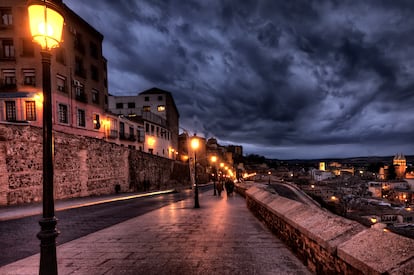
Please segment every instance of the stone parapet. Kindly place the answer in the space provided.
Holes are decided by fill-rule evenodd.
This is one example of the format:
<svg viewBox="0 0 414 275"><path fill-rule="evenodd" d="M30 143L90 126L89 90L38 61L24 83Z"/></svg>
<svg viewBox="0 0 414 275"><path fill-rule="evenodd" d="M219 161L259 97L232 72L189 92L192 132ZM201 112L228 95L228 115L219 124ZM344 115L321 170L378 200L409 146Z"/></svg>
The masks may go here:
<svg viewBox="0 0 414 275"><path fill-rule="evenodd" d="M263 188L254 186L245 191L247 207L273 231L281 240L285 242L304 264L313 272L317 274L413 274L414 266L414 240L380 229L368 228L358 223L333 214L315 206L311 206L271 193Z"/></svg>

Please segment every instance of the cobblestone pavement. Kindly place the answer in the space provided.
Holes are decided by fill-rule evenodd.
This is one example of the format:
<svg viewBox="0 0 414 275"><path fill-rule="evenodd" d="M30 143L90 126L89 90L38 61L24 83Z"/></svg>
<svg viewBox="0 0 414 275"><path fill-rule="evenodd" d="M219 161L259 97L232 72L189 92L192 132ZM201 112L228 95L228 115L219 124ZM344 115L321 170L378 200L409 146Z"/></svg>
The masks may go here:
<svg viewBox="0 0 414 275"><path fill-rule="evenodd" d="M190 199L178 202L86 236L64 244L57 247L57 253L59 274L225 274L311 274L307 269L283 243L278 239L259 221L248 210L244 199L236 195L228 197L224 194L219 198L207 192L200 194L200 209L193 209L194 202ZM38 274L39 255L38 254L0 268L0 274Z"/></svg>

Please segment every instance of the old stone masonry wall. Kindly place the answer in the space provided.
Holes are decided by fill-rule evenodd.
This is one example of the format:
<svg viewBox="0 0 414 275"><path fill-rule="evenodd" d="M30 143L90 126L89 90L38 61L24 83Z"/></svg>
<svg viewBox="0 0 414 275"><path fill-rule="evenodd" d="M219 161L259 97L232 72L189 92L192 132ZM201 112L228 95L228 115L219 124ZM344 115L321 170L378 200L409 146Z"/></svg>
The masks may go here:
<svg viewBox="0 0 414 275"><path fill-rule="evenodd" d="M119 185L122 192L144 190L142 183L145 176L150 182L148 190L161 189L171 186L171 175L177 164L171 160L151 155L97 139L66 134L54 131L54 199L62 199L95 195L99 195L115 193L115 186ZM42 201L42 129L26 125L4 125L0 126L0 206Z"/></svg>

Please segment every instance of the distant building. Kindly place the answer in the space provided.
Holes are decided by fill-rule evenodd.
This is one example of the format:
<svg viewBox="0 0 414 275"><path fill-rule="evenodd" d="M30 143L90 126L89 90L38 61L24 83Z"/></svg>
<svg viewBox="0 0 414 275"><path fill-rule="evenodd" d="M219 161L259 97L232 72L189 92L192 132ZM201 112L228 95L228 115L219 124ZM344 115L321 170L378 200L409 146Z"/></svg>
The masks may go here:
<svg viewBox="0 0 414 275"><path fill-rule="evenodd" d="M134 121L140 122L143 126L145 136L144 151L153 154L169 158L175 159L177 156L179 142L178 141L179 113L171 93L157 88L152 88L133 96L109 96L108 108L113 114L121 115Z"/></svg>
<svg viewBox="0 0 414 275"><path fill-rule="evenodd" d="M396 178L401 179L405 177L406 167L407 167L406 160L405 156L402 153L394 155L393 164L395 168Z"/></svg>
<svg viewBox="0 0 414 275"><path fill-rule="evenodd" d="M320 162L319 165L319 170L321 171L325 171L326 170L325 163L326 162Z"/></svg>

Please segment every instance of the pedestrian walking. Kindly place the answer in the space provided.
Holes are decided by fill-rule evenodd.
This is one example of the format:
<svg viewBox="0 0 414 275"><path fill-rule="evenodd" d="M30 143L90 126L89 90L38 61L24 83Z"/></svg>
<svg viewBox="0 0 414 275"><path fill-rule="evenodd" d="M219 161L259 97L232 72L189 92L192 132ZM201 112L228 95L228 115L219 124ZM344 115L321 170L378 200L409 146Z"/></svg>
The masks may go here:
<svg viewBox="0 0 414 275"><path fill-rule="evenodd" d="M221 196L221 194L224 188L223 189L223 185L222 181L218 181L216 185L216 189L218 193L219 196Z"/></svg>

